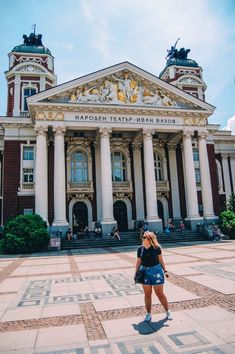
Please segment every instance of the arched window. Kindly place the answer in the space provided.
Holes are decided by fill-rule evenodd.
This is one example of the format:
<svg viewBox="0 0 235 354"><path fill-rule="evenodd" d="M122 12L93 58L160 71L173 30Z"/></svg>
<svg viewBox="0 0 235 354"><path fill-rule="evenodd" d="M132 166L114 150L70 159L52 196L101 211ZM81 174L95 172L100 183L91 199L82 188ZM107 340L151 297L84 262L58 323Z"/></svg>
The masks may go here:
<svg viewBox="0 0 235 354"><path fill-rule="evenodd" d="M116 151L111 154L112 170L112 180L115 181L125 181L126 179L126 167L125 156L120 152Z"/></svg>
<svg viewBox="0 0 235 354"><path fill-rule="evenodd" d="M88 162L87 155L82 151L78 151L71 154L71 182L84 182L88 181Z"/></svg>
<svg viewBox="0 0 235 354"><path fill-rule="evenodd" d="M163 164L162 159L160 155L156 153L154 153L154 159L155 175L155 180L158 181L162 181L163 179Z"/></svg>
<svg viewBox="0 0 235 354"><path fill-rule="evenodd" d="M29 88L25 88L23 92L24 92L23 110L26 111L28 111L28 108L26 98L32 95L36 94L37 90L34 88L33 88L27 87Z"/></svg>

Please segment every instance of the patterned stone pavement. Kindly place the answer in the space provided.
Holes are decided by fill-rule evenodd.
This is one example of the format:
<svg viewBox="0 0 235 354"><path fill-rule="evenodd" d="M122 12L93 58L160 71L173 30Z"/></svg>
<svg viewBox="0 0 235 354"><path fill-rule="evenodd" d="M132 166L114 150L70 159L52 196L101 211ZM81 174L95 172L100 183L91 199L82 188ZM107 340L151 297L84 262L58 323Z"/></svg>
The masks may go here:
<svg viewBox="0 0 235 354"><path fill-rule="evenodd" d="M0 256L0 353L42 354L69 353L83 354L120 353L124 354L161 353L235 353L235 241L228 240L217 243L185 243L163 246L164 259L171 276L164 286L174 317L173 321L167 321L162 307L153 296L153 321L149 324L143 322L145 312L142 286L134 284L133 278L136 255L136 247L76 250L33 254L25 256Z"/></svg>

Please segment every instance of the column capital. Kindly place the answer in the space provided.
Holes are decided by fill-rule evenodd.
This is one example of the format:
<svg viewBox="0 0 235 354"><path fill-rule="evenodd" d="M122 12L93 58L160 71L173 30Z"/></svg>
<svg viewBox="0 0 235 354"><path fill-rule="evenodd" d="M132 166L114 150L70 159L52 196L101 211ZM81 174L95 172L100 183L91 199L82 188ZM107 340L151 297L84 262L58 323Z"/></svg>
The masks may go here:
<svg viewBox="0 0 235 354"><path fill-rule="evenodd" d="M194 132L194 130L186 128L182 131L182 135L183 139L187 138L191 138L193 136Z"/></svg>
<svg viewBox="0 0 235 354"><path fill-rule="evenodd" d="M34 125L34 130L35 130L38 136L40 136L38 135L46 136L46 134L48 130L48 125L36 125L35 127Z"/></svg>
<svg viewBox="0 0 235 354"><path fill-rule="evenodd" d="M143 139L145 140L150 139L152 139L152 136L155 132L155 130L148 128L143 128L142 131L143 135Z"/></svg>
<svg viewBox="0 0 235 354"><path fill-rule="evenodd" d="M167 143L167 146L170 151L174 150L175 151L177 147L178 143Z"/></svg>
<svg viewBox="0 0 235 354"><path fill-rule="evenodd" d="M64 136L64 135L66 131L66 126L64 125L60 125L56 126L52 126L54 127L52 129L55 134L53 135L57 136L55 135L60 136Z"/></svg>
<svg viewBox="0 0 235 354"><path fill-rule="evenodd" d="M109 138L110 134L112 133L112 129L110 128L102 127L104 128L100 128L99 131L101 137L104 137Z"/></svg>
<svg viewBox="0 0 235 354"><path fill-rule="evenodd" d="M206 139L208 137L209 133L207 130L202 130L198 132L198 140Z"/></svg>
<svg viewBox="0 0 235 354"><path fill-rule="evenodd" d="M135 151L140 150L142 146L142 142L140 141L134 141L136 142L132 142L132 147L134 152Z"/></svg>
<svg viewBox="0 0 235 354"><path fill-rule="evenodd" d="M221 158L223 159L227 159L228 158L228 154L223 153L222 155L221 153Z"/></svg>

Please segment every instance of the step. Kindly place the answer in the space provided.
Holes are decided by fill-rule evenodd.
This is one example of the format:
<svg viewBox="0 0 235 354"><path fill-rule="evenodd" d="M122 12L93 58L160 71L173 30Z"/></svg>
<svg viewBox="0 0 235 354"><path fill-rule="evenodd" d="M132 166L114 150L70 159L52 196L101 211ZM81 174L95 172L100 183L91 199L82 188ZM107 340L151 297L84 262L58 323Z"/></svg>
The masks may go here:
<svg viewBox="0 0 235 354"><path fill-rule="evenodd" d="M125 246L136 245L141 244L141 242L138 231L131 231L120 234L121 240L115 239L108 237L103 237L98 239L93 237L86 239L85 238L77 240L70 241L66 240L62 240L62 249L82 249L87 248L110 247ZM158 239L160 244L169 243L187 242L200 241L205 241L209 240L203 235L199 235L195 232L190 231L182 233L178 232L172 233L170 235L162 234L164 233L158 234Z"/></svg>

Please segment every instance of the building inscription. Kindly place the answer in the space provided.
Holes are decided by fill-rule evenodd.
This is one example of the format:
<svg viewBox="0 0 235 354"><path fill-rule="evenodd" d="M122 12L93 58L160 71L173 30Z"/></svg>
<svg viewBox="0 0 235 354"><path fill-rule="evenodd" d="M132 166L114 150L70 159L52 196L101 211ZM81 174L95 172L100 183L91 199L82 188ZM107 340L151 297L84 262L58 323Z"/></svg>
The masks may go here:
<svg viewBox="0 0 235 354"><path fill-rule="evenodd" d="M141 117L135 116L137 117L125 116L118 116L96 115L90 115L86 114L82 115L75 115L75 119L76 121L85 122L98 122L105 123L103 122L110 123L129 123L134 124L132 123L141 124L156 124L171 125L180 124L182 123L181 119L177 118L169 118L147 117Z"/></svg>

